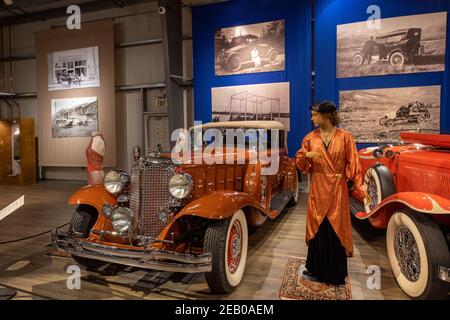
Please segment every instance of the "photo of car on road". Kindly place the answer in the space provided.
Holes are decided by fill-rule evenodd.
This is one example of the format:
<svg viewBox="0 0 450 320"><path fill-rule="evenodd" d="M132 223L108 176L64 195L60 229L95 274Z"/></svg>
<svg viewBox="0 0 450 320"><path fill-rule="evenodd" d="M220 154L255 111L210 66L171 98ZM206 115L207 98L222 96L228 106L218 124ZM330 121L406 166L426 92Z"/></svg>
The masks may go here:
<svg viewBox="0 0 450 320"><path fill-rule="evenodd" d="M422 87L413 87L361 90L340 91L340 107L339 112L341 119L341 127L352 132L357 142L362 143L373 143L380 142L387 143L400 141L400 132L406 132L415 131L435 133L439 133L440 127L440 104L441 86L424 86Z"/></svg>
<svg viewBox="0 0 450 320"><path fill-rule="evenodd" d="M380 23L381 29L369 29L366 21L356 23L337 25L337 77L339 78L422 72L444 71L445 67L446 33L446 22L447 16L446 12L382 19Z"/></svg>
<svg viewBox="0 0 450 320"><path fill-rule="evenodd" d="M215 76L238 74L279 71L285 69L285 20L275 21L220 29L215 32Z"/></svg>

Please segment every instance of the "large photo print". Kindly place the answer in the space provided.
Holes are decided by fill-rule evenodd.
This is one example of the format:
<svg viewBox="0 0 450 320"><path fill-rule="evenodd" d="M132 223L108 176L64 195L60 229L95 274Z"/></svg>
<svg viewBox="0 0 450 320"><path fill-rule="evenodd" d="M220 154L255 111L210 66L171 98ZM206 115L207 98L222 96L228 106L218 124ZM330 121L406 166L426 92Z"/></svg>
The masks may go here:
<svg viewBox="0 0 450 320"><path fill-rule="evenodd" d="M341 25L337 25L337 77L339 78L422 72L444 71L445 67L446 35L446 27L447 13L442 11L437 13L415 15L382 19L380 21L380 29L369 29L367 21Z"/></svg>
<svg viewBox="0 0 450 320"><path fill-rule="evenodd" d="M440 106L441 86L424 86L422 87L413 87L380 89L362 90L340 91L340 106L339 113L341 120L341 127L351 132L354 136L356 141L360 143L372 143L381 142L385 143L394 142L400 142L400 132L417 131L433 133L439 133L440 127Z"/></svg>
<svg viewBox="0 0 450 320"><path fill-rule="evenodd" d="M82 98L54 99L51 100L52 121L52 134L53 138L76 137L87 137L91 136L91 132L98 131L98 117L97 112L98 108L97 97L84 97Z"/></svg>
<svg viewBox="0 0 450 320"><path fill-rule="evenodd" d="M215 76L226 75L278 71L285 69L285 20L274 21L219 29L215 33L214 49L215 53Z"/></svg>
<svg viewBox="0 0 450 320"><path fill-rule="evenodd" d="M100 85L99 66L99 51L97 46L95 47L91 47L62 51L55 52L47 54L48 66L48 90L51 91L76 88L99 87Z"/></svg>
<svg viewBox="0 0 450 320"><path fill-rule="evenodd" d="M235 86L212 88L212 117L214 122L225 121L269 120L274 120L282 122L286 127L288 131L290 127L290 109L289 82L276 83L249 85Z"/></svg>

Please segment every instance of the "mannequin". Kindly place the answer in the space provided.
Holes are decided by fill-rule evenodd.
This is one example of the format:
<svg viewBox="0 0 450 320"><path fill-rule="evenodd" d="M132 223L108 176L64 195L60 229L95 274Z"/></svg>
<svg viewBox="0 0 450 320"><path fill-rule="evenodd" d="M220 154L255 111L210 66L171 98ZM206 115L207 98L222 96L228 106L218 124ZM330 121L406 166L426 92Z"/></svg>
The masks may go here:
<svg viewBox="0 0 450 320"><path fill-rule="evenodd" d="M105 150L106 145L102 135L97 131L93 131L91 134L91 140L86 151L86 155L88 163L88 184L93 185L102 184L104 177L103 166L103 162Z"/></svg>

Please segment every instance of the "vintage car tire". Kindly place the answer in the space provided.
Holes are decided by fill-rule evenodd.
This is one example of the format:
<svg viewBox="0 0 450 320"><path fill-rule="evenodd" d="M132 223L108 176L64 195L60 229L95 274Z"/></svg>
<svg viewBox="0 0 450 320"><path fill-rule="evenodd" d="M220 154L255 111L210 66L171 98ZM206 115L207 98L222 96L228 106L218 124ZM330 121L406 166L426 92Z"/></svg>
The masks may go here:
<svg viewBox="0 0 450 320"><path fill-rule="evenodd" d="M388 225L386 237L388 256L393 273L396 280L401 289L408 295L413 298L422 300L431 299L445 299L448 295L449 285L437 278L437 266L440 265L446 266L450 265L450 255L447 243L438 224L425 214L408 209L404 210L395 212L391 218ZM401 263L397 255L406 250L399 250L399 235L406 235L414 239L413 250L407 250L418 253L420 264L419 277L411 279L407 278L415 275L405 275L401 269Z"/></svg>
<svg viewBox="0 0 450 320"><path fill-rule="evenodd" d="M388 123L386 122L390 119L382 118L379 120L379 124L382 126L384 126Z"/></svg>
<svg viewBox="0 0 450 320"><path fill-rule="evenodd" d="M240 55L238 54L234 54L229 57L227 65L228 70L229 70L232 72L236 72L241 70L242 66L242 59ZM231 62L236 61L235 65Z"/></svg>
<svg viewBox="0 0 450 320"><path fill-rule="evenodd" d="M76 234L80 235L80 238L88 238L90 231L94 225L97 219L97 215L95 208L87 205L79 205L76 209L69 224L72 232Z"/></svg>
<svg viewBox="0 0 450 320"><path fill-rule="evenodd" d="M374 183L375 183L377 195L376 201L372 199L374 207L369 206L365 200L364 205L366 213L370 213L381 201L392 195L396 193L396 190L390 170L385 166L381 164L377 164L367 170L364 180L364 185L369 192L369 183L372 178Z"/></svg>
<svg viewBox="0 0 450 320"><path fill-rule="evenodd" d="M424 115L419 115L417 119L418 123L422 123L425 122L426 119Z"/></svg>
<svg viewBox="0 0 450 320"><path fill-rule="evenodd" d="M405 63L406 59L403 53L398 51L394 52L389 56L389 62L391 66L396 67L403 67L403 66Z"/></svg>
<svg viewBox="0 0 450 320"><path fill-rule="evenodd" d="M205 278L212 293L222 294L232 292L241 282L245 270L248 245L248 229L245 215L242 210L238 210L231 218L213 222L209 226L205 235L204 248L205 252L212 252L212 271L205 274ZM240 241L241 248L239 256L237 268L231 271L228 260L230 251L228 249L232 240L231 236L236 234L233 232L237 230L237 235L240 235L241 243Z"/></svg>
<svg viewBox="0 0 450 320"><path fill-rule="evenodd" d="M353 55L353 63L357 66L361 66L362 64L363 59L363 55L362 54L358 52Z"/></svg>
<svg viewBox="0 0 450 320"><path fill-rule="evenodd" d="M277 60L278 53L274 50L271 50L268 55L268 60L271 65L273 65L277 64L278 61Z"/></svg>
<svg viewBox="0 0 450 320"><path fill-rule="evenodd" d="M87 238L89 235L91 229L97 220L97 216L96 211L93 207L85 205L79 205L76 209L70 222L70 227L71 231L77 233L75 234L80 234L80 238ZM89 269L96 269L101 267L107 264L107 262L76 256L71 257L79 264Z"/></svg>
<svg viewBox="0 0 450 320"><path fill-rule="evenodd" d="M388 119L386 122L386 126L389 127L394 127L395 125L395 120L392 119Z"/></svg>

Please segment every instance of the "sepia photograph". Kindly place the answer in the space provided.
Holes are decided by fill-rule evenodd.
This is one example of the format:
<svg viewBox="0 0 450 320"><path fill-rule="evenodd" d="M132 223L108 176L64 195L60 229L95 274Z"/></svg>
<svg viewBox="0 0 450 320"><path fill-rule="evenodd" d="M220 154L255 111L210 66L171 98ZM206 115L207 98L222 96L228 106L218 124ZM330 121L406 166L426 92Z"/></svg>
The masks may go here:
<svg viewBox="0 0 450 320"><path fill-rule="evenodd" d="M282 122L289 131L290 127L290 107L289 82L275 83L237 86L212 88L212 116L214 122L233 121L262 120L274 120Z"/></svg>
<svg viewBox="0 0 450 320"><path fill-rule="evenodd" d="M435 13L380 19L380 29L369 29L368 21L339 25L337 27L337 78L369 76L410 73L445 71L446 34L447 12L441 12Z"/></svg>
<svg viewBox="0 0 450 320"><path fill-rule="evenodd" d="M439 133L440 127L440 106L441 86L424 86L422 87L414 87L379 89L340 91L340 104L339 113L341 120L341 127L346 130L350 131L354 136L356 141L360 143L371 143L382 142L380 143L400 142L400 132L407 131L416 131L432 133Z"/></svg>
<svg viewBox="0 0 450 320"><path fill-rule="evenodd" d="M268 22L219 29L215 33L214 43L215 59L215 76L251 73L278 71L285 70L285 20L277 20Z"/></svg>
<svg viewBox="0 0 450 320"><path fill-rule="evenodd" d="M77 88L100 87L99 64L99 51L97 46L95 47L91 47L69 50L55 52L47 54L48 66L48 90L51 91Z"/></svg>
<svg viewBox="0 0 450 320"><path fill-rule="evenodd" d="M97 114L98 106L97 97L85 97L81 98L52 99L51 103L52 117L52 134L53 138L78 137L89 137L93 131L98 131L98 118Z"/></svg>

